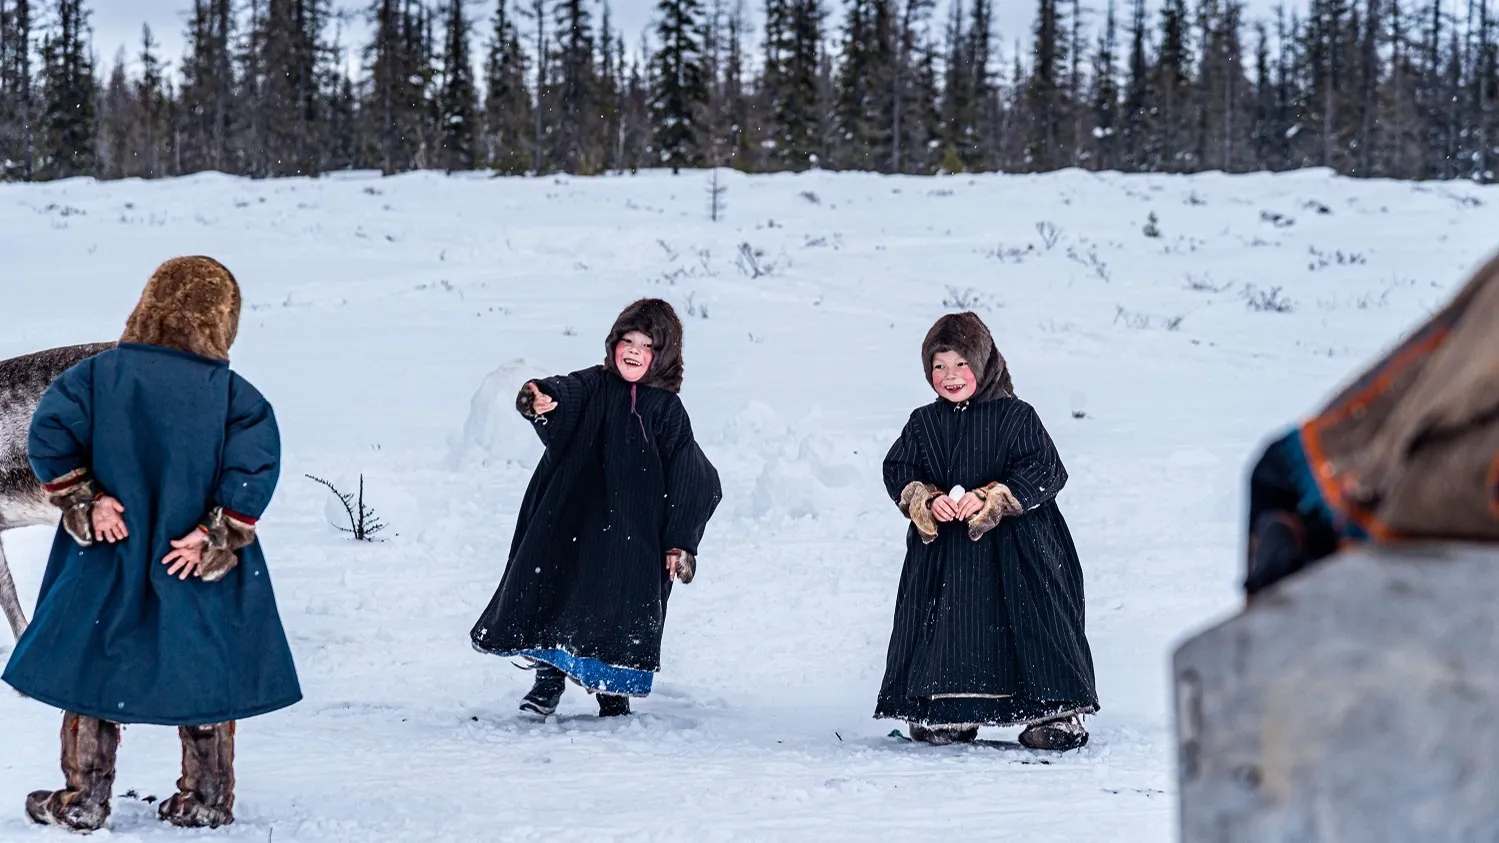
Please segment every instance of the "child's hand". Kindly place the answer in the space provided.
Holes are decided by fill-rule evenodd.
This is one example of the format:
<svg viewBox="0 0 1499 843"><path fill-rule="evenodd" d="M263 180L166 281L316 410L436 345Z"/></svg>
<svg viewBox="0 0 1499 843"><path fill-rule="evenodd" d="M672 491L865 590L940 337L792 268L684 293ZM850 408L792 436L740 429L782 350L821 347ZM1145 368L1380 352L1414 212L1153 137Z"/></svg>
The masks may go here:
<svg viewBox="0 0 1499 843"><path fill-rule="evenodd" d="M948 495L944 494L932 499L931 510L937 521L946 523L952 521L958 517L958 505Z"/></svg>
<svg viewBox="0 0 1499 843"><path fill-rule="evenodd" d="M124 510L123 505L116 499L107 495L95 499L91 514L92 527L95 536L111 544L128 538L128 530L121 516Z"/></svg>
<svg viewBox="0 0 1499 843"><path fill-rule="evenodd" d="M533 400L532 408L535 413L539 415L543 415L557 408L557 403L549 396L541 392L539 388L534 382L529 382L526 387L532 392Z"/></svg>
<svg viewBox="0 0 1499 843"><path fill-rule="evenodd" d="M956 502L957 520L966 521L984 508L984 501L973 492L967 492Z"/></svg>
<svg viewBox="0 0 1499 843"><path fill-rule="evenodd" d="M181 581L198 572L202 562L202 551L208 537L200 530L196 529L186 536L171 542L173 550L162 560L162 564L170 566L168 570L169 575L177 575Z"/></svg>

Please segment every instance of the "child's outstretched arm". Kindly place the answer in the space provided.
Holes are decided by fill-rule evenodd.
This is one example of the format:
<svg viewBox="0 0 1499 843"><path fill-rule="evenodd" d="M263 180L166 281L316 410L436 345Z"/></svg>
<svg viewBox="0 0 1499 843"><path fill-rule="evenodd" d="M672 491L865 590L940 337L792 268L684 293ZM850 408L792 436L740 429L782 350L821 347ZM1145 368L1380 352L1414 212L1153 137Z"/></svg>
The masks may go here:
<svg viewBox="0 0 1499 843"><path fill-rule="evenodd" d="M1024 404L1019 416L1011 425L1008 434L1010 440L1009 459L1004 478L991 482L975 492L983 502L982 508L968 520L970 538L976 541L998 524L1003 517L1021 515L1055 498L1067 481L1068 475L1052 440L1033 407Z"/></svg>
<svg viewBox="0 0 1499 843"><path fill-rule="evenodd" d="M909 518L924 543L931 543L938 536L937 519L933 509L935 501L947 499L942 491L927 479L929 474L921 458L920 433L914 414L900 436L888 452L883 464L884 481L889 495L897 504L902 514Z"/></svg>
<svg viewBox="0 0 1499 843"><path fill-rule="evenodd" d="M593 372L586 371L530 381L523 385L516 399L516 410L529 421L544 445L548 447L567 441L576 426L584 405L597 383Z"/></svg>
<svg viewBox="0 0 1499 843"><path fill-rule="evenodd" d="M100 535L95 529L94 509L97 501L104 497L91 470L93 433L92 426L92 384L93 360L85 360L57 377L43 395L32 417L28 434L28 456L34 474L42 484L47 500L62 510L62 526L80 546L90 546ZM109 536L118 535L112 528Z"/></svg>
<svg viewBox="0 0 1499 843"><path fill-rule="evenodd" d="M206 581L216 581L228 574L238 563L237 551L255 541L256 524L270 502L279 479L280 465L280 436L274 412L269 402L249 383L235 374L230 387L229 412L218 480L206 515L195 531L173 542L174 549L162 562L169 566L169 573L184 578L196 574Z"/></svg>

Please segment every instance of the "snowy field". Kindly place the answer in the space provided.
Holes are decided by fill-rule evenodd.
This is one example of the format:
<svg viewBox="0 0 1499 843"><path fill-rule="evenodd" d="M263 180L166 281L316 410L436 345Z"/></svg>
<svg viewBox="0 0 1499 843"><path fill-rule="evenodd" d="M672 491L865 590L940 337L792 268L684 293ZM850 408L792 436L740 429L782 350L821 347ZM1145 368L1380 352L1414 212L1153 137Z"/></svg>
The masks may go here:
<svg viewBox="0 0 1499 843"><path fill-rule="evenodd" d="M238 741L238 823L209 835L160 826L145 798L170 794L180 761L174 730L132 726L124 736L110 839L292 841L701 840L996 840L1157 843L1176 837L1168 662L1177 641L1236 608L1243 473L1258 442L1305 411L1440 302L1497 243L1499 194L1466 184L1361 183L1314 171L1280 176L1129 177L1072 172L1040 176L917 178L822 174L727 178L725 220L709 222L704 175L496 180L423 174L254 182L209 175L170 181L0 186L0 358L66 343L116 338L151 269L170 255L210 253L238 274L247 301L233 363L276 404L287 448L281 489L260 530L307 698L299 706L244 723ZM954 305L979 309L1009 360L1018 394L1040 410L1072 476L1059 500L1081 552L1102 707L1085 750L1060 756L981 746L932 748L887 738L901 723L873 720L907 525L881 488L879 463L913 407L932 398L920 372L919 343L931 320ZM686 322L684 403L725 484L725 500L702 545L699 579L673 593L657 690L627 722L596 720L593 700L571 687L555 721L527 723L515 708L532 675L469 648L468 629L499 581L518 503L540 445L513 413L513 394L527 376L570 371L602 360L602 339L619 307L641 294L671 299ZM0 693L0 840L63 839L24 819L24 793L59 786L56 711ZM304 473L352 486L363 472L368 501L390 525L384 544L354 544L328 525L329 496ZM6 537L17 581L29 601L40 581L50 530L28 530Z"/></svg>

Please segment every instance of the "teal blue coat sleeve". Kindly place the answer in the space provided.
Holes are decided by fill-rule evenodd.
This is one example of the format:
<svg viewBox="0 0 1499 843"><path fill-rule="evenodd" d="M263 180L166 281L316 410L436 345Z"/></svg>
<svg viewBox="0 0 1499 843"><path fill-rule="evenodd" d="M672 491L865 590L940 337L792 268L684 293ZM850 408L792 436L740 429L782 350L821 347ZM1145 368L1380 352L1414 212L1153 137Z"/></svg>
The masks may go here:
<svg viewBox="0 0 1499 843"><path fill-rule="evenodd" d="M270 503L279 479L281 451L279 430L272 405L247 381L235 373L231 381L229 409L220 471L213 504L252 523L260 518Z"/></svg>
<svg viewBox="0 0 1499 843"><path fill-rule="evenodd" d="M28 455L33 472L42 483L47 484L79 471L88 471L91 466L93 439L92 384L93 360L85 360L60 375L44 393L32 418L28 438Z"/></svg>

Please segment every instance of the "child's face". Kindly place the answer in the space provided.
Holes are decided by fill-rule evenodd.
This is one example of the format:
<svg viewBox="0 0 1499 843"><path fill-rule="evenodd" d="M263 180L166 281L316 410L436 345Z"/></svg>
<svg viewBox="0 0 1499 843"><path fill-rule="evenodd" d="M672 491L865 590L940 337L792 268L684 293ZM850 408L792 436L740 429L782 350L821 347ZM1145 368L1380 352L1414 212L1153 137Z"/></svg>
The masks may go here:
<svg viewBox="0 0 1499 843"><path fill-rule="evenodd" d="M650 337L639 331L630 331L621 338L614 349L614 360L616 368L627 382L635 383L641 380L649 371L653 358L653 345Z"/></svg>
<svg viewBox="0 0 1499 843"><path fill-rule="evenodd" d="M967 360L955 352L945 351L934 355L931 374L932 386L942 398L955 403L967 400L973 396L976 390L977 379Z"/></svg>

